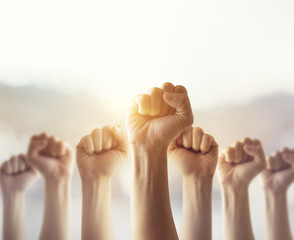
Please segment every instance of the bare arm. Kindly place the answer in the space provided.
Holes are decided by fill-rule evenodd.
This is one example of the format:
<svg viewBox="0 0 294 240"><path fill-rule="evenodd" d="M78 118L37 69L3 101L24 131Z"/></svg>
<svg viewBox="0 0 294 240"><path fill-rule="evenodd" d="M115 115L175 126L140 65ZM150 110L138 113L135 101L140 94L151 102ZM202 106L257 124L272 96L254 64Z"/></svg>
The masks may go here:
<svg viewBox="0 0 294 240"><path fill-rule="evenodd" d="M262 180L264 193L265 197L266 217L266 231L267 239L272 240L280 239L291 240L292 238L289 220L287 202L287 190L289 186L290 186L294 179L294 150L284 149L284 150L277 152L269 157L267 163L267 168L262 173Z"/></svg>
<svg viewBox="0 0 294 240"><path fill-rule="evenodd" d="M83 200L82 207L82 239L110 239L114 239L114 235L113 231L111 215L111 184L109 180L105 179L100 179L94 182L82 183Z"/></svg>
<svg viewBox="0 0 294 240"><path fill-rule="evenodd" d="M131 215L132 233L133 239L177 239L177 235L171 210L168 187L167 164L167 157L166 148L161 149L154 147L155 148L135 147L133 145L132 149L134 165L133 172L133 184L131 198Z"/></svg>
<svg viewBox="0 0 294 240"><path fill-rule="evenodd" d="M224 154L222 154L219 160L218 172L222 190L223 210L223 233L224 239L233 240L237 239L242 240L247 240L254 239L251 223L249 206L248 187L254 177L265 168L265 156L260 141L247 138L242 142L238 142L233 146L228 148Z"/></svg>
<svg viewBox="0 0 294 240"><path fill-rule="evenodd" d="M25 192L32 184L36 180L37 174L34 170L27 165L25 155L20 154L22 155L14 156L8 161L4 162L0 169L1 173L0 174L1 184L3 196L3 240L8 240L12 239L17 240L26 240L25 221L24 212L25 196Z"/></svg>
<svg viewBox="0 0 294 240"><path fill-rule="evenodd" d="M50 239L70 239L70 232L69 228L70 218L70 196L69 192L70 186L70 178L64 178L57 181L51 180L45 180L45 201L43 222L41 231L40 238L45 240Z"/></svg>
<svg viewBox="0 0 294 240"><path fill-rule="evenodd" d="M16 193L16 194L7 195L3 195L3 240L8 240L12 239L19 240L25 240L26 238L25 224L24 211L24 203L25 199L24 194L20 193Z"/></svg>
<svg viewBox="0 0 294 240"><path fill-rule="evenodd" d="M203 240L212 238L212 228L211 230L212 223L211 216L212 218L211 207L212 179L185 178L183 180L183 213L182 220L180 237L182 240L189 239L203 239Z"/></svg>
<svg viewBox="0 0 294 240"><path fill-rule="evenodd" d="M91 135L83 137L77 147L77 162L82 182L82 192L83 196L82 211L82 239L86 240L99 239L103 240L105 239L109 240L114 239L114 235L111 214L111 181L112 177L118 170L121 165L126 159L128 150L126 138L121 128L118 125L112 128L106 126L101 129L94 129Z"/></svg>
<svg viewBox="0 0 294 240"><path fill-rule="evenodd" d="M252 229L250 215L249 202L248 191L248 187L244 186L244 187L239 186L238 188L222 187L222 198L223 200L222 205L223 219L224 239L238 239L247 240L254 239L253 231Z"/></svg>
<svg viewBox="0 0 294 240"><path fill-rule="evenodd" d="M131 196L131 239L139 239L143 240L156 239L178 239L172 215L169 196L167 166L167 149L170 142L179 134L193 123L193 117L189 100L186 89L182 86L174 86L170 83L166 83L160 88L154 88L147 94L138 95L134 100L133 105L129 108L127 118L127 123L129 139L131 144L133 168L133 182Z"/></svg>
<svg viewBox="0 0 294 240"><path fill-rule="evenodd" d="M212 238L211 202L212 186L213 178L217 162L218 154L218 146L213 137L204 133L202 129L198 127L190 127L176 139L172 143L169 148L169 157L175 164L183 176L183 212L180 236L181 240L186 240L199 239L208 240Z"/></svg>
<svg viewBox="0 0 294 240"><path fill-rule="evenodd" d="M32 137L28 151L28 160L30 164L40 171L45 181L45 197L44 214L42 228L40 235L40 239L48 239L63 240L70 239L70 232L69 228L70 222L70 195L69 191L70 187L70 182L72 171L72 150L68 145L54 137L49 137L45 134L42 134Z"/></svg>

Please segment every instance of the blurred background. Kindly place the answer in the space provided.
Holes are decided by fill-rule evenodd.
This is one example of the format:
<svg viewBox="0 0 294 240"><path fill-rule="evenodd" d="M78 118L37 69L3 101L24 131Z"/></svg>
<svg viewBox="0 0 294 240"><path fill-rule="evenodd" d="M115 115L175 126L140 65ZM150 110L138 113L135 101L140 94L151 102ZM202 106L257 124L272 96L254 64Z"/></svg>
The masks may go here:
<svg viewBox="0 0 294 240"><path fill-rule="evenodd" d="M235 1L231 0L185 1L176 0L162 1L144 1L126 0L122 1L58 0L47 1L33 0L1 0L0 5L0 162L7 160L12 155L26 151L30 135L44 131L57 136L75 146L81 137L91 132L93 128L119 123L124 125L125 111L132 97L166 81L187 86L195 115L195 124L214 136L222 149L247 136L261 139L267 155L285 146L294 148L294 14L294 2L289 0L261 0ZM116 239L129 239L129 214L130 164L126 164L113 181L112 215ZM26 211L28 239L37 239L42 224L44 184L41 178L27 194ZM264 239L263 215L264 211L263 196L258 178L250 185L250 201L252 222L256 239ZM75 168L72 184L72 239L80 239L81 226L81 189L79 176ZM169 171L170 192L174 216L178 229L181 221L182 201L181 177L171 164ZM221 239L221 198L218 183L215 177L213 192L213 239ZM291 226L294 233L294 187L288 193Z"/></svg>

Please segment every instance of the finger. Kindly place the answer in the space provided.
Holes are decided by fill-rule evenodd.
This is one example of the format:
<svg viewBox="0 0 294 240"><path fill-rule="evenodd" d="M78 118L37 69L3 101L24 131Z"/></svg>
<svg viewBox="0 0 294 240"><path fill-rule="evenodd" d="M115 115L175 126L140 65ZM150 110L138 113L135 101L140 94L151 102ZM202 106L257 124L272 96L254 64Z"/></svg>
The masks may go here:
<svg viewBox="0 0 294 240"><path fill-rule="evenodd" d="M129 152L128 151L128 144L127 137L125 132L120 125L114 125L112 129L113 136L112 140L117 142L117 148L121 151L125 153Z"/></svg>
<svg viewBox="0 0 294 240"><path fill-rule="evenodd" d="M150 92L150 111L149 115L153 117L158 116L160 113L161 108L162 98L163 91L159 88L152 88Z"/></svg>
<svg viewBox="0 0 294 240"><path fill-rule="evenodd" d="M64 155L63 153L62 158L68 160L68 161L72 161L73 150L72 146L68 143L67 142L63 142L64 150ZM94 150L94 146L93 141L91 138L93 148ZM91 135L90 137L92 138Z"/></svg>
<svg viewBox="0 0 294 240"><path fill-rule="evenodd" d="M222 152L221 152L218 158L218 162L219 164L223 164L228 162L226 159L226 155L224 151Z"/></svg>
<svg viewBox="0 0 294 240"><path fill-rule="evenodd" d="M183 132L183 147L188 149L192 147L192 134L193 128L191 127L187 129Z"/></svg>
<svg viewBox="0 0 294 240"><path fill-rule="evenodd" d="M18 158L18 171L21 172L25 171L26 169L26 164L24 158L24 156L23 155L19 155Z"/></svg>
<svg viewBox="0 0 294 240"><path fill-rule="evenodd" d="M55 146L56 156L59 157L64 155L64 146L62 142L61 141L57 141L55 144Z"/></svg>
<svg viewBox="0 0 294 240"><path fill-rule="evenodd" d="M103 150L102 141L102 129L97 128L93 130L91 136L92 134L92 137L94 145L95 152L98 153L102 151Z"/></svg>
<svg viewBox="0 0 294 240"><path fill-rule="evenodd" d="M104 126L102 129L102 144L103 150L110 150L112 146L112 131L110 127L108 126Z"/></svg>
<svg viewBox="0 0 294 240"><path fill-rule="evenodd" d="M267 169L271 170L275 170L274 161L274 156L269 156L266 162L267 165Z"/></svg>
<svg viewBox="0 0 294 240"><path fill-rule="evenodd" d="M211 144L213 140L213 137L207 134L204 134L202 137L201 145L200 146L200 150L203 154L207 153L210 149Z"/></svg>
<svg viewBox="0 0 294 240"><path fill-rule="evenodd" d="M180 85L178 85L174 87L174 91L172 92L182 94L187 94L187 92L186 88ZM176 108L170 108L169 114L174 114L176 110L174 109Z"/></svg>
<svg viewBox="0 0 294 240"><path fill-rule="evenodd" d="M181 85L177 85L176 87L175 85L174 92L175 93L187 94L187 91L185 87Z"/></svg>
<svg viewBox="0 0 294 240"><path fill-rule="evenodd" d="M90 135L86 135L88 136L84 136L82 139L83 144L85 152L90 155L92 155L94 152L94 146L92 138Z"/></svg>
<svg viewBox="0 0 294 240"><path fill-rule="evenodd" d="M16 156L12 156L14 157L11 157L10 161L12 169L12 173L14 174L18 172L18 160Z"/></svg>
<svg viewBox="0 0 294 240"><path fill-rule="evenodd" d="M187 108L187 106L189 103L189 99L187 95L188 94L176 93L168 93L166 91L163 95L163 98L166 103L171 107L176 109L179 108Z"/></svg>
<svg viewBox="0 0 294 240"><path fill-rule="evenodd" d="M288 164L292 166L294 165L294 152L285 152L287 153L283 153L283 160Z"/></svg>
<svg viewBox="0 0 294 240"><path fill-rule="evenodd" d="M142 94L137 96L136 95L135 99L134 99L138 106L138 113L142 115L149 115L150 113L150 96L146 94Z"/></svg>
<svg viewBox="0 0 294 240"><path fill-rule="evenodd" d="M244 143L242 144L252 144L253 142L253 140L247 137L245 138L244 138L242 142Z"/></svg>
<svg viewBox="0 0 294 240"><path fill-rule="evenodd" d="M227 148L226 152L225 150L226 160L228 162L235 162L235 149L232 147L228 147L230 148Z"/></svg>
<svg viewBox="0 0 294 240"><path fill-rule="evenodd" d="M3 163L2 168L7 175L13 174L12 173L12 167L10 161L7 161Z"/></svg>
<svg viewBox="0 0 294 240"><path fill-rule="evenodd" d="M167 83L163 83L161 87L162 91L165 92L173 93L174 91L174 85L171 83L165 82ZM165 115L169 113L169 105L164 101L162 101L161 110L161 115Z"/></svg>
<svg viewBox="0 0 294 240"><path fill-rule="evenodd" d="M243 148L246 153L250 156L254 158L254 161L263 165L265 165L265 155L262 146L261 142L258 140L254 140L252 144L244 144Z"/></svg>
<svg viewBox="0 0 294 240"><path fill-rule="evenodd" d="M177 137L176 142L177 146L179 147L183 147L183 133L182 133Z"/></svg>
<svg viewBox="0 0 294 240"><path fill-rule="evenodd" d="M281 163L282 153L279 151L277 151L274 156L273 161L273 166L274 168L272 169L276 171L280 169L280 164L281 166L280 161Z"/></svg>
<svg viewBox="0 0 294 240"><path fill-rule="evenodd" d="M195 152L201 151L200 150L201 143L202 141L202 137L204 134L203 130L202 129L198 127L194 127L193 129L192 138L192 147Z"/></svg>
<svg viewBox="0 0 294 240"><path fill-rule="evenodd" d="M57 141L55 137L54 136L50 136L52 137L49 137L48 142L48 152L45 153L48 154L50 156L57 157L57 150L56 141Z"/></svg>
<svg viewBox="0 0 294 240"><path fill-rule="evenodd" d="M40 153L38 152L44 151L48 144L48 142L47 138L38 139L36 136L32 136L30 142L28 150L28 160L30 160L32 156L38 155Z"/></svg>
<svg viewBox="0 0 294 240"><path fill-rule="evenodd" d="M45 132L42 133L37 136L37 138L41 139L46 138L48 138L48 134Z"/></svg>
<svg viewBox="0 0 294 240"><path fill-rule="evenodd" d="M241 162L245 160L243 157L243 143L239 142L237 142L234 144L235 152L235 162L237 163Z"/></svg>

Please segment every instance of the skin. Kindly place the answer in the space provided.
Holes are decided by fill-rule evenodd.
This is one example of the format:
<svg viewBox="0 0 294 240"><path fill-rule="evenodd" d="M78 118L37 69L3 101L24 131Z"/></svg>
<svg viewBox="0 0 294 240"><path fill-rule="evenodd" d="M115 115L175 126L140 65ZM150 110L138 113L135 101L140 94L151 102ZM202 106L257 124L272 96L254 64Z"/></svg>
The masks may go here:
<svg viewBox="0 0 294 240"><path fill-rule="evenodd" d="M135 97L133 103L128 110L126 123L128 132L129 141L131 145L133 172L133 180L131 196L131 239L139 239L144 240L155 239L168 239L172 240L178 238L174 223L170 205L167 169L167 149L171 141L193 123L193 116L189 100L186 89L182 86L175 86L170 83L164 83L161 88L153 88L146 94L142 94Z"/></svg>
<svg viewBox="0 0 294 240"><path fill-rule="evenodd" d="M246 240L254 239L251 223L249 207L248 188L250 183L256 175L257 175L266 167L264 152L260 141L246 138L241 142L236 142L233 146L229 148L219 157L218 174L221 185L223 201L223 231L224 239L233 240L233 239Z"/></svg>
<svg viewBox="0 0 294 240"><path fill-rule="evenodd" d="M3 197L3 240L8 240L12 239L17 240L22 240L26 239L25 224L24 215L25 193L32 185L36 180L38 175L35 169L34 169L27 164L26 156L23 154L19 154L21 155L13 156L8 160L3 163L0 169L0 180Z"/></svg>
<svg viewBox="0 0 294 240"><path fill-rule="evenodd" d="M113 176L118 170L122 163L126 161L128 150L128 145L126 137L120 126L115 126L113 127L105 126L101 129L94 129L91 134L83 137L77 146L77 163L82 183L83 200L82 215L82 239L88 240L101 239L114 239L114 236L111 217L111 180Z"/></svg>
<svg viewBox="0 0 294 240"><path fill-rule="evenodd" d="M35 167L41 174L44 178L45 182L45 203L43 223L41 232L40 239L50 239L63 240L70 239L70 233L69 229L70 221L70 198L69 193L70 185L70 181L72 173L72 150L69 145L53 137L49 137L44 133L42 134L32 136L27 155L29 164Z"/></svg>
<svg viewBox="0 0 294 240"><path fill-rule="evenodd" d="M264 192L265 197L266 213L266 231L267 239L272 240L283 239L287 240L291 240L292 238L289 221L287 203L287 190L294 180L294 149L291 150L287 148L283 149L283 150L276 152L267 158L267 168L263 171L261 175L262 185Z"/></svg>
<svg viewBox="0 0 294 240"><path fill-rule="evenodd" d="M185 240L189 240L200 239L207 240L212 238L211 204L212 184L218 157L218 146L214 139L211 135L205 134L201 128L197 127L190 127L185 131L171 143L168 153L168 158L173 161L180 172L183 176L183 214L180 235L180 239Z"/></svg>

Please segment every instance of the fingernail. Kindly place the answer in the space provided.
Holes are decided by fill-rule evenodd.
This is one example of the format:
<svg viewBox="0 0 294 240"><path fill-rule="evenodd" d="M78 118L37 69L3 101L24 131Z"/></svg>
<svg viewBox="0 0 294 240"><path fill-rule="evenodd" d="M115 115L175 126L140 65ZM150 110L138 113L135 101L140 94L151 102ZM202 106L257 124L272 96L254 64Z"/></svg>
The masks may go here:
<svg viewBox="0 0 294 240"><path fill-rule="evenodd" d="M174 99L175 96L174 93L170 93L166 92L165 91L164 96L165 99L170 101Z"/></svg>

